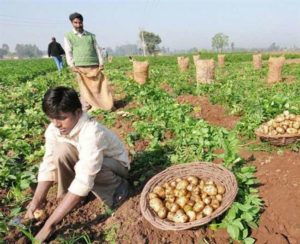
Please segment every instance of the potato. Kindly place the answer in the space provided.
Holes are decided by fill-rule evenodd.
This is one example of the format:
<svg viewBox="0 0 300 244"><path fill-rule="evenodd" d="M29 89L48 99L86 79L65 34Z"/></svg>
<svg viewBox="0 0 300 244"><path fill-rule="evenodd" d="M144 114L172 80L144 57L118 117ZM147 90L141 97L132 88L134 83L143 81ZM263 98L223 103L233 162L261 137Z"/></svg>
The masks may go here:
<svg viewBox="0 0 300 244"><path fill-rule="evenodd" d="M220 185L217 185L217 190L218 194L224 194L226 190L224 186Z"/></svg>
<svg viewBox="0 0 300 244"><path fill-rule="evenodd" d="M189 200L189 199L184 196L177 198L176 202L179 206L183 208Z"/></svg>
<svg viewBox="0 0 300 244"><path fill-rule="evenodd" d="M217 193L216 198L220 203L223 199L223 196L221 194L218 194Z"/></svg>
<svg viewBox="0 0 300 244"><path fill-rule="evenodd" d="M203 210L205 206L205 203L201 201L198 201L198 203L197 201L193 207L193 210L198 213L199 212Z"/></svg>
<svg viewBox="0 0 300 244"><path fill-rule="evenodd" d="M207 205L203 210L203 214L206 216L210 216L212 214L213 210L213 208L211 206Z"/></svg>
<svg viewBox="0 0 300 244"><path fill-rule="evenodd" d="M190 210L191 211L187 211L186 214L189 218L190 223L191 221L195 221L196 219L196 213L194 211Z"/></svg>
<svg viewBox="0 0 300 244"><path fill-rule="evenodd" d="M165 192L166 194L170 194L174 195L174 193L175 187L171 187L170 185L165 188Z"/></svg>
<svg viewBox="0 0 300 244"><path fill-rule="evenodd" d="M206 216L202 213L204 212L200 212L196 214L196 220L198 220Z"/></svg>
<svg viewBox="0 0 300 244"><path fill-rule="evenodd" d="M187 181L191 184L196 186L198 184L199 180L196 176L189 176L187 179Z"/></svg>
<svg viewBox="0 0 300 244"><path fill-rule="evenodd" d="M158 198L152 198L154 199L150 199L149 204L152 209L156 212L157 212L159 211L161 207L165 207L163 206L163 202Z"/></svg>
<svg viewBox="0 0 300 244"><path fill-rule="evenodd" d="M158 198L158 195L155 193L152 192L148 194L148 197L149 199Z"/></svg>
<svg viewBox="0 0 300 244"><path fill-rule="evenodd" d="M202 199L200 195L196 194L192 194L190 198L190 200L195 201L195 202L202 201Z"/></svg>
<svg viewBox="0 0 300 244"><path fill-rule="evenodd" d="M165 191L163 187L159 186L155 186L153 190L153 193L156 193L160 198L164 198L165 196Z"/></svg>
<svg viewBox="0 0 300 244"><path fill-rule="evenodd" d="M178 210L175 214L173 218L173 221L176 223L184 223L188 221L188 216L184 214L185 213L181 210Z"/></svg>
<svg viewBox="0 0 300 244"><path fill-rule="evenodd" d="M186 188L186 190L191 191L189 192L193 191L194 188L195 190L196 186L192 184L189 184Z"/></svg>
<svg viewBox="0 0 300 244"><path fill-rule="evenodd" d="M207 205L211 203L211 198L207 197L203 199L203 202Z"/></svg>
<svg viewBox="0 0 300 244"><path fill-rule="evenodd" d="M181 180L181 181L177 183L176 189L181 190L186 190L186 189L189 184L190 183L186 180Z"/></svg>
<svg viewBox="0 0 300 244"><path fill-rule="evenodd" d="M172 204L169 209L170 211L170 212L174 213L178 211L180 207L177 203L172 203Z"/></svg>
<svg viewBox="0 0 300 244"><path fill-rule="evenodd" d="M276 130L278 133L283 134L285 133L285 130L281 127L277 127Z"/></svg>
<svg viewBox="0 0 300 244"><path fill-rule="evenodd" d="M168 212L167 217L168 220L174 221L173 218L174 220L175 213L171 212Z"/></svg>
<svg viewBox="0 0 300 244"><path fill-rule="evenodd" d="M189 205L185 205L183 208L183 210L187 213L189 211L193 210L193 207Z"/></svg>
<svg viewBox="0 0 300 244"><path fill-rule="evenodd" d="M33 214L35 219L37 220L45 218L45 214L46 215L44 210L40 209L36 210L35 210Z"/></svg>
<svg viewBox="0 0 300 244"><path fill-rule="evenodd" d="M170 184L170 185L172 188L176 188L177 182L176 181L172 181Z"/></svg>
<svg viewBox="0 0 300 244"><path fill-rule="evenodd" d="M300 127L300 123L298 122L294 122L292 127L295 129L299 129Z"/></svg>
<svg viewBox="0 0 300 244"><path fill-rule="evenodd" d="M171 195L167 195L165 199L165 201L170 203L174 203L176 199L176 197Z"/></svg>
<svg viewBox="0 0 300 244"><path fill-rule="evenodd" d="M207 180L205 183L205 185L214 185L215 184L213 180Z"/></svg>
<svg viewBox="0 0 300 244"><path fill-rule="evenodd" d="M157 213L160 218L163 219L167 217L167 213L168 213L167 209L165 207L161 207L158 211Z"/></svg>
<svg viewBox="0 0 300 244"><path fill-rule="evenodd" d="M288 134L297 134L297 129L293 128L288 128L287 131Z"/></svg>
<svg viewBox="0 0 300 244"><path fill-rule="evenodd" d="M218 191L217 193L217 188L213 185L205 185L203 189L204 192L211 196L213 195L217 195Z"/></svg>
<svg viewBox="0 0 300 244"><path fill-rule="evenodd" d="M214 207L212 208L217 209L220 205L219 201L217 199L213 199L211 202L211 207Z"/></svg>
<svg viewBox="0 0 300 244"><path fill-rule="evenodd" d="M195 202L196 201L190 200L187 202L187 205L192 206L194 206Z"/></svg>
<svg viewBox="0 0 300 244"><path fill-rule="evenodd" d="M193 194L199 194L201 191L200 186L195 186L192 191Z"/></svg>
<svg viewBox="0 0 300 244"><path fill-rule="evenodd" d="M275 122L279 123L284 121L285 120L284 116L279 115L279 117L278 115L275 119Z"/></svg>
<svg viewBox="0 0 300 244"><path fill-rule="evenodd" d="M199 188L202 190L205 184L205 183L202 179L199 184Z"/></svg>

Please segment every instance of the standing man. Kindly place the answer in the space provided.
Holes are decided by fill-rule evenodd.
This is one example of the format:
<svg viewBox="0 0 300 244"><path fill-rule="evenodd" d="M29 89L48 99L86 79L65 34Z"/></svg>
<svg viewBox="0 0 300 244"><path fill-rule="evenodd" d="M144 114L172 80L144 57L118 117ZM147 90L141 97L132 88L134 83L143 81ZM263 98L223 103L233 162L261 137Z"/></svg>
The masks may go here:
<svg viewBox="0 0 300 244"><path fill-rule="evenodd" d="M57 68L59 72L62 70L63 66L62 56L60 56L65 54L65 52L60 43L56 42L56 38L54 37L52 37L52 41L48 46L48 57L52 56L56 64Z"/></svg>
<svg viewBox="0 0 300 244"><path fill-rule="evenodd" d="M64 42L66 53L66 60L72 71L76 73L77 79L79 85L81 98L81 102L83 106L83 110L85 111L91 108L93 109L98 109L111 110L113 106L113 98L109 88L108 81L102 72L103 68L103 61L100 49L98 46L95 35L83 29L83 16L78 13L72 13L69 17L73 27L73 30L65 35Z"/></svg>

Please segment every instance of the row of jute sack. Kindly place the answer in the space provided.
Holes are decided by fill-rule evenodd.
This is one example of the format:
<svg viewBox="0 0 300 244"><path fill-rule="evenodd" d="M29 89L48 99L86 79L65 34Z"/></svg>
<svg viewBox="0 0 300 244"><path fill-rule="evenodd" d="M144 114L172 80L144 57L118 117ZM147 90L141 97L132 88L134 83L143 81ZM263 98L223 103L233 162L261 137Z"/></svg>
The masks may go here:
<svg viewBox="0 0 300 244"><path fill-rule="evenodd" d="M199 83L212 83L214 79L215 75L215 61L212 59L200 59L200 55L193 55L193 61L196 68L196 81ZM282 68L285 62L285 57L270 57L268 61L269 68L267 82L272 83L280 82L282 79ZM149 74L149 65L148 61L133 61L133 79L139 83L144 84L148 78ZM182 57L177 57L177 61L180 72L186 72L189 68L189 57ZM257 70L262 68L262 54L253 54L253 68ZM225 55L218 55L218 66L222 68L225 64Z"/></svg>

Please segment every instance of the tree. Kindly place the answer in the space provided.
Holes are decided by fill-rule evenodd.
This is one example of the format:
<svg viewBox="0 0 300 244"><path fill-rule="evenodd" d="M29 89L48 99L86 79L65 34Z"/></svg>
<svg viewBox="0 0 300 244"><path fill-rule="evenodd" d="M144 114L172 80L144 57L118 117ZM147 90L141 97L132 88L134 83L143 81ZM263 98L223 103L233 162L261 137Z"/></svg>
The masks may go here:
<svg viewBox="0 0 300 244"><path fill-rule="evenodd" d="M268 51L276 51L280 50L280 46L276 45L276 43L274 42L269 46Z"/></svg>
<svg viewBox="0 0 300 244"><path fill-rule="evenodd" d="M43 53L36 45L28 44L17 44L15 49L16 53L17 56L21 58L29 57L30 58L36 57L40 57L44 54Z"/></svg>
<svg viewBox="0 0 300 244"><path fill-rule="evenodd" d="M126 45L117 46L115 49L115 55L118 56L134 55L138 55L139 54L139 50L137 45L135 44L124 44Z"/></svg>
<svg viewBox="0 0 300 244"><path fill-rule="evenodd" d="M158 49L158 44L162 43L161 42L161 38L157 35L153 33L145 31L141 31L139 34L140 39L142 42L143 44L143 41L145 45L148 53L150 54L154 54Z"/></svg>
<svg viewBox="0 0 300 244"><path fill-rule="evenodd" d="M226 35L222 33L217 33L212 39L212 47L213 49L217 49L217 51L222 52L224 47L228 46L229 41L229 37Z"/></svg>
<svg viewBox="0 0 300 244"><path fill-rule="evenodd" d="M7 44L3 44L2 47L1 49L0 47L0 58L4 58L2 57L6 55L9 53L9 46Z"/></svg>
<svg viewBox="0 0 300 244"><path fill-rule="evenodd" d="M231 51L233 52L235 50L235 46L234 42L231 42Z"/></svg>

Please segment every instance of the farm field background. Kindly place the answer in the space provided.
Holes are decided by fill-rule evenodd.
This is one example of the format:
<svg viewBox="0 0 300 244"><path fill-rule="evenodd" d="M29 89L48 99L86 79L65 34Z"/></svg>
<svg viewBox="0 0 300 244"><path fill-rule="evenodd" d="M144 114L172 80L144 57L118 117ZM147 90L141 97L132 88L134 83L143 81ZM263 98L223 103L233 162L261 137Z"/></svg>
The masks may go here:
<svg viewBox="0 0 300 244"><path fill-rule="evenodd" d="M300 63L286 64L283 69L283 82L273 85L266 84L268 54L262 55L265 61L261 70L254 70L252 66L252 53L226 54L225 68L217 67L214 84L205 85L195 83L195 69L190 56L190 70L184 73L179 73L175 56L163 57L148 57L150 64L150 79L143 87L134 82L131 77L132 63L125 57L114 58L112 62L105 65L105 72L112 84L116 110L112 112L97 111L92 114L101 122L116 132L127 146L132 159L132 168L129 180L133 189L130 197L119 209L112 211L104 207L99 200L89 196L87 201L65 218L49 241L58 243L132 243L229 243L231 239L247 243L267 243L296 243L300 241L299 199L300 187L300 167L299 142L286 147L275 147L256 141L254 131L258 126L286 110L300 115ZM77 88L73 74L66 69L59 76L52 60L48 59L35 60L0 61L0 136L0 240L6 243L24 242L38 231L39 226L10 226L10 220L24 212L26 204L32 195L38 167L43 155L43 134L48 122L41 109L41 100L44 93L49 87L60 85L71 86ZM201 161L220 163L232 171L237 178L239 187L238 195L234 203L226 213L206 226L198 229L176 232L157 230L142 218L139 208L139 197L144 184L155 174L173 164ZM47 215L51 213L57 204L54 188L48 198L49 202L46 206ZM285 54L286 59L298 59L300 55L296 54ZM216 57L216 54L204 53L201 58Z"/></svg>

